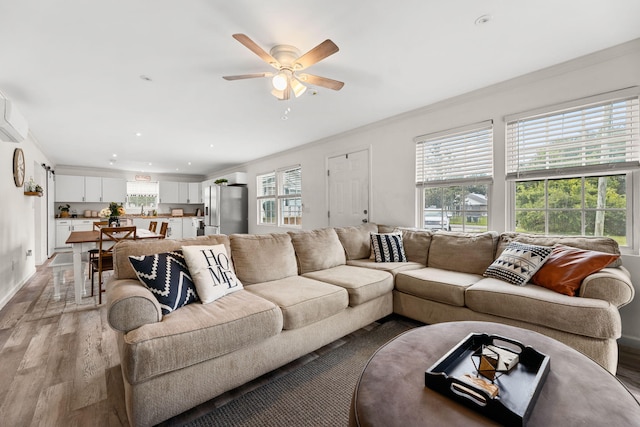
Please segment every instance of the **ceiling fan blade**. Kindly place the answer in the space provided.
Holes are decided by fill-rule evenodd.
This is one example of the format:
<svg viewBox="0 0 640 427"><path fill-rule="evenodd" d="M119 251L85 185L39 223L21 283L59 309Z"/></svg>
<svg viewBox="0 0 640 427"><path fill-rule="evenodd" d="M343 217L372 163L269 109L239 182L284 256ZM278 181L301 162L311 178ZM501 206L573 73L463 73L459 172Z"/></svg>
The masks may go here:
<svg viewBox="0 0 640 427"><path fill-rule="evenodd" d="M252 74L237 75L227 76L223 76L224 79L230 81L234 80L247 79L255 78L268 77L272 76L272 73L256 73Z"/></svg>
<svg viewBox="0 0 640 427"><path fill-rule="evenodd" d="M339 48L330 40L328 39L323 42L306 53L300 57L295 61L294 66L296 70L301 70L310 66L335 53L339 51Z"/></svg>
<svg viewBox="0 0 640 427"><path fill-rule="evenodd" d="M257 55L264 61L271 65L275 68L280 68L280 65L277 60L259 46L252 40L244 34L233 34L232 38L234 38Z"/></svg>
<svg viewBox="0 0 640 427"><path fill-rule="evenodd" d="M301 80L310 84L323 87L338 91L344 86L344 83L339 81L327 78L309 74L302 74L298 76Z"/></svg>

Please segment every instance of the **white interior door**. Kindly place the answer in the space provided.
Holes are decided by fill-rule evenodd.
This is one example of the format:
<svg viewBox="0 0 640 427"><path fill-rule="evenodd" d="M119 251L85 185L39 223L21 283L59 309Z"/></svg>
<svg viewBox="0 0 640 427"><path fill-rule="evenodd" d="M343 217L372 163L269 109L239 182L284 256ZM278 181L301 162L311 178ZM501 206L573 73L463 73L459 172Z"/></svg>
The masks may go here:
<svg viewBox="0 0 640 427"><path fill-rule="evenodd" d="M329 158L328 165L329 211L329 226L351 226L363 224L369 221L369 150L364 150Z"/></svg>

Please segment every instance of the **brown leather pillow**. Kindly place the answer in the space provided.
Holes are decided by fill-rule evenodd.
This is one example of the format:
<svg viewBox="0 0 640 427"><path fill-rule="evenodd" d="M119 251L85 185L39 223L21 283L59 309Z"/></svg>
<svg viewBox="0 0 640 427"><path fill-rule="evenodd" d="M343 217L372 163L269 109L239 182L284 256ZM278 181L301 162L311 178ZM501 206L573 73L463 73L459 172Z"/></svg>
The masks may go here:
<svg viewBox="0 0 640 427"><path fill-rule="evenodd" d="M562 294L573 296L580 287L583 279L589 275L598 271L605 267L617 259L619 255L595 251L585 250L558 244L554 248L551 254L545 263L536 273L532 278L531 282L537 285L542 286Z"/></svg>

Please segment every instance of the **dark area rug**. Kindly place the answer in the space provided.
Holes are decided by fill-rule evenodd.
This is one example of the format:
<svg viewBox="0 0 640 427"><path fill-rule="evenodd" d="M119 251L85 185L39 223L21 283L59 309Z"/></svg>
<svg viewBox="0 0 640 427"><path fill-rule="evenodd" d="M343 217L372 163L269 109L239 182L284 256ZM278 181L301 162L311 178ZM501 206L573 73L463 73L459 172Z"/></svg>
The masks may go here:
<svg viewBox="0 0 640 427"><path fill-rule="evenodd" d="M329 426L348 426L350 402L357 381L366 363L376 350L391 339L403 332L412 328L412 324L398 320L388 320L361 334L303 366L279 378L243 395L191 422L187 426L195 427L216 426L278 426L314 427Z"/></svg>

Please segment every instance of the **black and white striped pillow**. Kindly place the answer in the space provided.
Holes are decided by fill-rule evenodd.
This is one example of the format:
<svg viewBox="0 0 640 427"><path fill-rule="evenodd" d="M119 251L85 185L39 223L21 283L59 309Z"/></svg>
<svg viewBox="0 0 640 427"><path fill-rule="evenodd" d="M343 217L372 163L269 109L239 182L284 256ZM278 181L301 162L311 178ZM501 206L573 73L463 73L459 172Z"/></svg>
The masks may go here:
<svg viewBox="0 0 640 427"><path fill-rule="evenodd" d="M407 260L403 246L402 235L401 233L371 233L371 245L373 254L376 262L407 262Z"/></svg>

